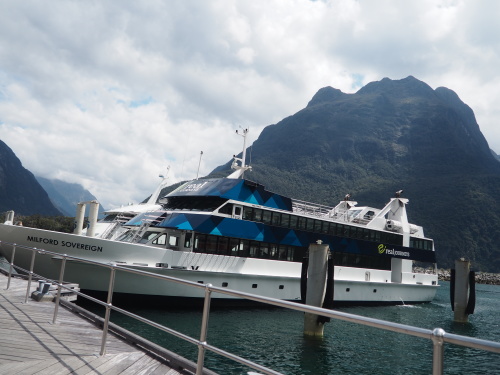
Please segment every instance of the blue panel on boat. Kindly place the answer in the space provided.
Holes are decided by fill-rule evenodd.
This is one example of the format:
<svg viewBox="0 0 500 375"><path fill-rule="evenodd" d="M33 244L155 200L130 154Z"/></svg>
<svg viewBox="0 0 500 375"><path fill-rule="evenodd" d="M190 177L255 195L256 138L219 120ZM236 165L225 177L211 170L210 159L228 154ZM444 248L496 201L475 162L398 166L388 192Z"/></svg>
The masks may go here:
<svg viewBox="0 0 500 375"><path fill-rule="evenodd" d="M292 207L291 199L268 191L261 185L247 180L222 178L222 179L195 180L187 183L167 195L167 197L190 196L218 196L223 198L235 200L248 203L255 204L291 211Z"/></svg>
<svg viewBox="0 0 500 375"><path fill-rule="evenodd" d="M192 230L194 229L188 221L186 221L182 223L178 225L177 224L177 228L181 230Z"/></svg>
<svg viewBox="0 0 500 375"><path fill-rule="evenodd" d="M222 236L223 235L216 226L210 233L209 231L209 234L214 235Z"/></svg>
<svg viewBox="0 0 500 375"><path fill-rule="evenodd" d="M255 240L259 234L262 230L263 224L259 223L252 222L239 220L235 219L225 218L217 227L224 236L240 238Z"/></svg>
<svg viewBox="0 0 500 375"><path fill-rule="evenodd" d="M296 246L302 246L301 242L298 239L295 233L295 231L291 230L290 230L284 238L283 241L284 244Z"/></svg>

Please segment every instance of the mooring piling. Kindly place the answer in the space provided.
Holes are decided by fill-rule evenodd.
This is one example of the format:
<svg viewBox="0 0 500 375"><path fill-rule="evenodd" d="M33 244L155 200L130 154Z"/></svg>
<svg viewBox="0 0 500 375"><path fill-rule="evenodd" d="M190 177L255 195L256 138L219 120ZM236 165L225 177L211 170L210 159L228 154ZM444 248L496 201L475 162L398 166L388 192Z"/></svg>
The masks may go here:
<svg viewBox="0 0 500 375"><path fill-rule="evenodd" d="M327 280L328 261L329 245L323 245L319 240L317 244L311 244L309 247L309 259L307 271L307 289L305 301L307 305L318 307L322 307L325 295ZM317 336L322 337L323 335L324 322L319 319L318 315L310 313L305 313L304 318L304 335L311 336Z"/></svg>
<svg viewBox="0 0 500 375"><path fill-rule="evenodd" d="M450 298L452 309L454 312L454 321L461 323L468 323L468 316L474 312L475 304L475 273L470 270L470 262L462 258L455 261L455 269L451 270Z"/></svg>

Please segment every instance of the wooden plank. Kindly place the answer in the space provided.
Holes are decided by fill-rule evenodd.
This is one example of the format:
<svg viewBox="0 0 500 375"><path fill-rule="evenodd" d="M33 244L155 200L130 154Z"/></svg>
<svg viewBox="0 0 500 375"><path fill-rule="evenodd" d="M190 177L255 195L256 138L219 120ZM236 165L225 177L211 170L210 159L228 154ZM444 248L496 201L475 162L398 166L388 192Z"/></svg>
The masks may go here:
<svg viewBox="0 0 500 375"><path fill-rule="evenodd" d="M109 361L95 369L99 373L111 375L114 374L120 374L129 367L136 361L140 359L145 353L139 352L135 352L133 353L119 354L115 356Z"/></svg>
<svg viewBox="0 0 500 375"><path fill-rule="evenodd" d="M49 375L68 374L132 374L156 372L160 367L164 373L171 373L170 368L163 363L116 337L112 334L108 334L106 345L106 355L100 356L102 333L92 322L60 306L56 324L51 324L55 307L54 302L36 302L31 299L28 303L24 302L26 293L27 281L13 278L9 290L4 290L8 279L0 273L0 375L17 374L45 374ZM38 283L32 282L31 290L36 290ZM172 374L180 374L175 370Z"/></svg>
<svg viewBox="0 0 500 375"><path fill-rule="evenodd" d="M148 356L144 356L138 360L129 367L127 368L127 372L130 373L138 375L148 375L161 365L160 364L160 363L152 358Z"/></svg>

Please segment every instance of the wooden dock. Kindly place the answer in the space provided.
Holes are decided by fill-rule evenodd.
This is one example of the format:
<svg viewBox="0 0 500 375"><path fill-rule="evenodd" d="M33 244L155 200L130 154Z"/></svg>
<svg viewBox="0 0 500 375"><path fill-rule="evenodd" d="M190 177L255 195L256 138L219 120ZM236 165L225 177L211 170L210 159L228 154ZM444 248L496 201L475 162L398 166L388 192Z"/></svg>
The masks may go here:
<svg viewBox="0 0 500 375"><path fill-rule="evenodd" d="M63 307L59 308L57 321L52 325L55 302L37 302L29 298L28 303L24 303L28 281L12 277L10 287L6 290L8 278L0 272L0 375L15 374L143 374L194 374L194 364L178 356L168 357L168 351L163 350L167 355L162 355L162 350L153 344L145 345L137 345L137 339L131 344L111 333L107 337L106 355L99 356L101 347L102 331L89 321ZM32 282L30 293L36 290L38 283ZM159 349L155 351L144 350L144 346ZM139 338L130 333L124 337Z"/></svg>

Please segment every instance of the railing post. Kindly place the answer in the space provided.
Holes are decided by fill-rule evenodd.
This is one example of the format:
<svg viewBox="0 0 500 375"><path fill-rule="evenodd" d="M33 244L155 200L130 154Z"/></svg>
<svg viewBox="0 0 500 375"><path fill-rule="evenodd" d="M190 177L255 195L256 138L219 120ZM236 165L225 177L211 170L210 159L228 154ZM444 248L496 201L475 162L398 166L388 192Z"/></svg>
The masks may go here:
<svg viewBox="0 0 500 375"><path fill-rule="evenodd" d="M62 291L63 280L65 269L66 262L67 258L67 254L64 254L62 260L60 272L58 284L58 288L57 295L55 303L55 307L53 319L53 324L57 323L56 322L59 307L60 299Z"/></svg>
<svg viewBox="0 0 500 375"><path fill-rule="evenodd" d="M28 299L31 286L32 276L34 267L35 257L37 250L38 249L34 248L33 247L32 254L30 269L29 273L27 289L24 303L28 303Z"/></svg>
<svg viewBox="0 0 500 375"><path fill-rule="evenodd" d="M103 326L103 333L102 338L100 355L103 356L106 352L106 344L109 322L112 303L112 299L114 286L116 269L116 264L111 264L110 274L110 278L108 290L107 301L106 307L105 318Z"/></svg>
<svg viewBox="0 0 500 375"><path fill-rule="evenodd" d="M432 337L431 337L433 344L433 368L432 375L443 375L444 351L444 336L446 332L442 328L437 328L432 331Z"/></svg>
<svg viewBox="0 0 500 375"><path fill-rule="evenodd" d="M198 346L199 350L198 354L196 375L202 375L203 371L204 364L205 348L207 335L209 314L210 310L211 297L211 293L210 287L212 287L212 284L206 284L205 293L203 313L202 320L200 336L200 343Z"/></svg>
<svg viewBox="0 0 500 375"><path fill-rule="evenodd" d="M16 244L13 244L12 254L11 259L9 271L8 280L6 289L8 290L10 288L11 278L14 267L14 260L16 249Z"/></svg>

